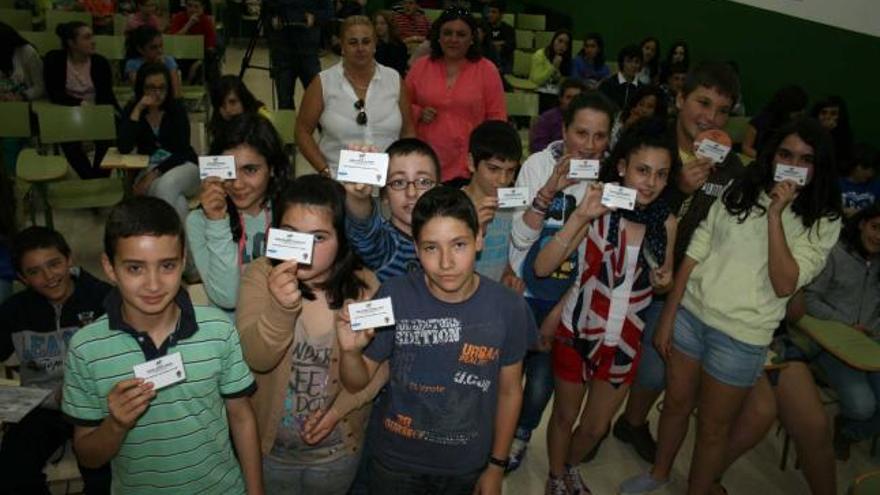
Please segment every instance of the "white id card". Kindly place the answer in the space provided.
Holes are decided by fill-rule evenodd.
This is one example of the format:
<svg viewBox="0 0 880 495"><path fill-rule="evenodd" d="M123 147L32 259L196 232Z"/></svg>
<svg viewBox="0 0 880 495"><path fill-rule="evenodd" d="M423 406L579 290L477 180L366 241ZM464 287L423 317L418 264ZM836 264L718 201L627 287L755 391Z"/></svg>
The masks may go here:
<svg viewBox="0 0 880 495"><path fill-rule="evenodd" d="M781 164L777 163L775 167L774 182L781 182L785 180L790 180L801 186L806 185L807 179L808 169L803 167L799 167Z"/></svg>
<svg viewBox="0 0 880 495"><path fill-rule="evenodd" d="M236 169L234 157L230 155L220 155L216 156L209 156L199 157L199 169L200 181L210 177L216 177L224 180L236 178Z"/></svg>
<svg viewBox="0 0 880 495"><path fill-rule="evenodd" d="M568 178L577 179L599 179L600 164L599 160L585 159L572 159L570 161Z"/></svg>
<svg viewBox="0 0 880 495"><path fill-rule="evenodd" d="M708 158L717 164L723 162L731 150L731 147L716 142L705 137L699 144L695 152L696 155L700 157Z"/></svg>
<svg viewBox="0 0 880 495"><path fill-rule="evenodd" d="M186 376L180 352L176 352L141 364L135 365L133 369L136 378L141 378L153 384L156 391L160 389L185 380Z"/></svg>
<svg viewBox="0 0 880 495"><path fill-rule="evenodd" d="M348 309L350 317L351 327L353 331L360 331L372 328L379 328L395 324L392 303L389 297L364 302L349 304Z"/></svg>
<svg viewBox="0 0 880 495"><path fill-rule="evenodd" d="M498 206L500 208L513 208L526 206L528 203L529 188L525 187L516 187L512 188L497 188Z"/></svg>
<svg viewBox="0 0 880 495"><path fill-rule="evenodd" d="M388 171L389 157L387 153L371 153L348 150L341 150L336 179L342 182L360 183L374 185L381 187L385 185Z"/></svg>
<svg viewBox="0 0 880 495"><path fill-rule="evenodd" d="M633 210L635 207L637 191L633 189L608 183L606 183L603 188L603 192L600 203L609 208L621 208L629 210Z"/></svg>
<svg viewBox="0 0 880 495"><path fill-rule="evenodd" d="M307 234L280 229L270 228L266 248L266 257L285 261L293 259L299 263L307 264L311 264L313 250L314 238L313 234Z"/></svg>

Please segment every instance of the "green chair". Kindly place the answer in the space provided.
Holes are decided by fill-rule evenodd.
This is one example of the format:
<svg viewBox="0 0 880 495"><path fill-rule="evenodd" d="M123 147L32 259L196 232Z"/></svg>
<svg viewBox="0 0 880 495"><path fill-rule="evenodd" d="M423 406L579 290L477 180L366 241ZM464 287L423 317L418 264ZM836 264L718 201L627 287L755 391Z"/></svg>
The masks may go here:
<svg viewBox="0 0 880 495"><path fill-rule="evenodd" d="M42 56L52 50L61 48L60 42L57 36L54 32L42 31L20 31L19 34L35 47L38 53Z"/></svg>
<svg viewBox="0 0 880 495"><path fill-rule="evenodd" d="M112 105L70 106L47 104L34 105L34 111L37 115L39 130L39 136L41 144L53 144L67 142L103 140L112 140L116 138L114 111Z"/></svg>
<svg viewBox="0 0 880 495"><path fill-rule="evenodd" d="M584 43L584 40L580 39L582 40L573 40L572 45L572 52L573 56L577 56L581 51L583 47Z"/></svg>
<svg viewBox="0 0 880 495"><path fill-rule="evenodd" d="M104 208L113 206L121 201L124 197L124 180L120 178L100 178L85 180L67 180L48 183L48 204L54 209L69 209Z"/></svg>
<svg viewBox="0 0 880 495"><path fill-rule="evenodd" d="M517 90L530 91L536 90L538 86L528 79L531 65L531 54L520 50L515 50L514 55L514 60L512 74L506 74L504 77L506 82L512 87Z"/></svg>
<svg viewBox="0 0 880 495"><path fill-rule="evenodd" d="M173 57L179 60L204 60L204 41L202 35L166 35L162 36L164 47L164 53Z"/></svg>
<svg viewBox="0 0 880 495"><path fill-rule="evenodd" d="M13 0L0 0L0 9L14 9L15 7L15 1Z"/></svg>
<svg viewBox="0 0 880 495"><path fill-rule="evenodd" d="M92 15L87 12L78 12L64 11L50 10L46 12L46 32L55 34L56 25L74 21L80 21L92 27L93 20Z"/></svg>
<svg viewBox="0 0 880 495"><path fill-rule="evenodd" d="M511 13L506 13L502 15L502 22L506 23L512 27L515 25L515 14Z"/></svg>
<svg viewBox="0 0 880 495"><path fill-rule="evenodd" d="M285 146L291 145L295 145L295 130L296 114L295 110L285 109L280 109L271 112L270 120L271 120L282 141Z"/></svg>
<svg viewBox="0 0 880 495"><path fill-rule="evenodd" d="M848 492L849 495L875 495L880 494L880 470L876 470L859 476L854 480L852 485Z"/></svg>
<svg viewBox="0 0 880 495"><path fill-rule="evenodd" d="M523 29L535 31L544 31L546 28L546 20L545 15L527 14L518 14L516 17L516 27L519 29Z"/></svg>
<svg viewBox="0 0 880 495"><path fill-rule="evenodd" d="M439 9L422 9L424 14L428 19L429 21L433 23L437 18L439 18L443 11Z"/></svg>
<svg viewBox="0 0 880 495"><path fill-rule="evenodd" d="M533 31L523 30L518 29L515 31L516 41L516 48L521 50L530 51L534 49L534 42L535 36Z"/></svg>
<svg viewBox="0 0 880 495"><path fill-rule="evenodd" d="M0 102L0 115L4 116L0 120L0 137L21 138L26 138L31 136L29 103L25 102Z"/></svg>
<svg viewBox="0 0 880 495"><path fill-rule="evenodd" d="M0 19L11 27L17 31L29 31L33 29L33 21L31 12L27 10L18 10L11 8L0 8Z"/></svg>
<svg viewBox="0 0 880 495"><path fill-rule="evenodd" d="M94 38L96 45L96 52L109 60L126 60L125 38L123 36L99 35L95 35Z"/></svg>
<svg viewBox="0 0 880 495"><path fill-rule="evenodd" d="M733 143L742 145L751 117L743 116L733 116L728 119L727 124L724 129L730 137Z"/></svg>
<svg viewBox="0 0 880 495"><path fill-rule="evenodd" d="M508 116L515 116L536 117L539 113L539 98L537 93L517 92L513 93L505 92L505 99Z"/></svg>
<svg viewBox="0 0 880 495"><path fill-rule="evenodd" d="M606 65L608 66L610 75L615 77L618 71L618 63L615 61L606 61Z"/></svg>
<svg viewBox="0 0 880 495"><path fill-rule="evenodd" d="M121 36L125 35L125 28L127 24L127 19L125 15L121 14L114 14L113 21L113 31L114 35Z"/></svg>
<svg viewBox="0 0 880 495"><path fill-rule="evenodd" d="M554 32L548 31L538 31L534 33L535 35L535 45L536 49L546 48L551 42L554 34Z"/></svg>

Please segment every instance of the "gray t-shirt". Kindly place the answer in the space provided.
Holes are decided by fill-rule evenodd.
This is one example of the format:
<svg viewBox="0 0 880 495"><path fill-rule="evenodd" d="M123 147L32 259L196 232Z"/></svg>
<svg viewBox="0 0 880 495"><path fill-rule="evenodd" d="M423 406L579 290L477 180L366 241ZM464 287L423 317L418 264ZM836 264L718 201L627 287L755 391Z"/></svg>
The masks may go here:
<svg viewBox="0 0 880 495"><path fill-rule="evenodd" d="M491 451L498 394L497 383L501 368L521 361L525 355L527 339L536 332L534 319L523 298L500 284L482 276L477 290L467 301L452 304L438 300L427 289L424 272L415 272L385 281L376 297L392 297L396 325L379 330L364 353L375 362L390 360L391 374L387 393L382 395L376 416L380 424L373 428L375 455L389 468L428 474L454 475L472 472L485 466Z"/></svg>

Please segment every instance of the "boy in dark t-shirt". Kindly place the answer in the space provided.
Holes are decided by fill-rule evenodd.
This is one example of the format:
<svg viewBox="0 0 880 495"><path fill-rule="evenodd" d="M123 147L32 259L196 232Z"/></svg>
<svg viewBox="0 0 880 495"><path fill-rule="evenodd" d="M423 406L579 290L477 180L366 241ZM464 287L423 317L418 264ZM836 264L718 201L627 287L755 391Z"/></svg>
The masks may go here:
<svg viewBox="0 0 880 495"><path fill-rule="evenodd" d="M73 427L63 417L59 407L64 368L64 358L69 340L75 332L104 313L103 302L111 287L80 268L74 267L70 248L61 234L45 227L34 226L21 231L12 241L13 266L19 278L28 288L12 296L0 308L0 361L5 361L15 354L20 364L21 386L54 390L43 403L9 428L0 447L0 478L12 493L44 493L47 489L43 467L57 449L72 437ZM110 493L109 465L98 469L88 469L80 466L86 493Z"/></svg>
<svg viewBox="0 0 880 495"><path fill-rule="evenodd" d="M379 402L378 427L374 429L374 455L370 468L370 488L373 493L423 493L442 485L448 493L471 492L478 485L481 493L499 493L522 398L521 367L528 339L536 333L535 323L524 300L509 289L474 272L476 254L482 242L474 205L462 191L440 186L425 193L414 206L412 226L419 259L425 271L394 278L384 284L376 297L392 297L396 324L376 331L353 332L344 311L338 329L342 352L341 377L344 386L353 393L362 389L382 362L389 361L391 369L389 389Z"/></svg>

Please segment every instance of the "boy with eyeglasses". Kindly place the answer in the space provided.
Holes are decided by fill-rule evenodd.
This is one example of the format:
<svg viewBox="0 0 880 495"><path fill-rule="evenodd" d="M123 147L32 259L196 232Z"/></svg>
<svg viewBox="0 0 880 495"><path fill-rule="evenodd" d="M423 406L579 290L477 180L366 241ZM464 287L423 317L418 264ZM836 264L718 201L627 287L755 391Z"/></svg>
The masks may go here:
<svg viewBox="0 0 880 495"><path fill-rule="evenodd" d="M387 220L380 215L380 204L371 197L372 186L364 184L345 183L346 193L346 234L354 249L369 269L373 271L381 283L385 280L420 268L411 234L411 217L414 206L419 197L438 183L440 175L439 159L428 144L416 138L405 138L392 143L386 151L389 156L389 162L386 185L382 188L380 199L386 201L390 216Z"/></svg>

